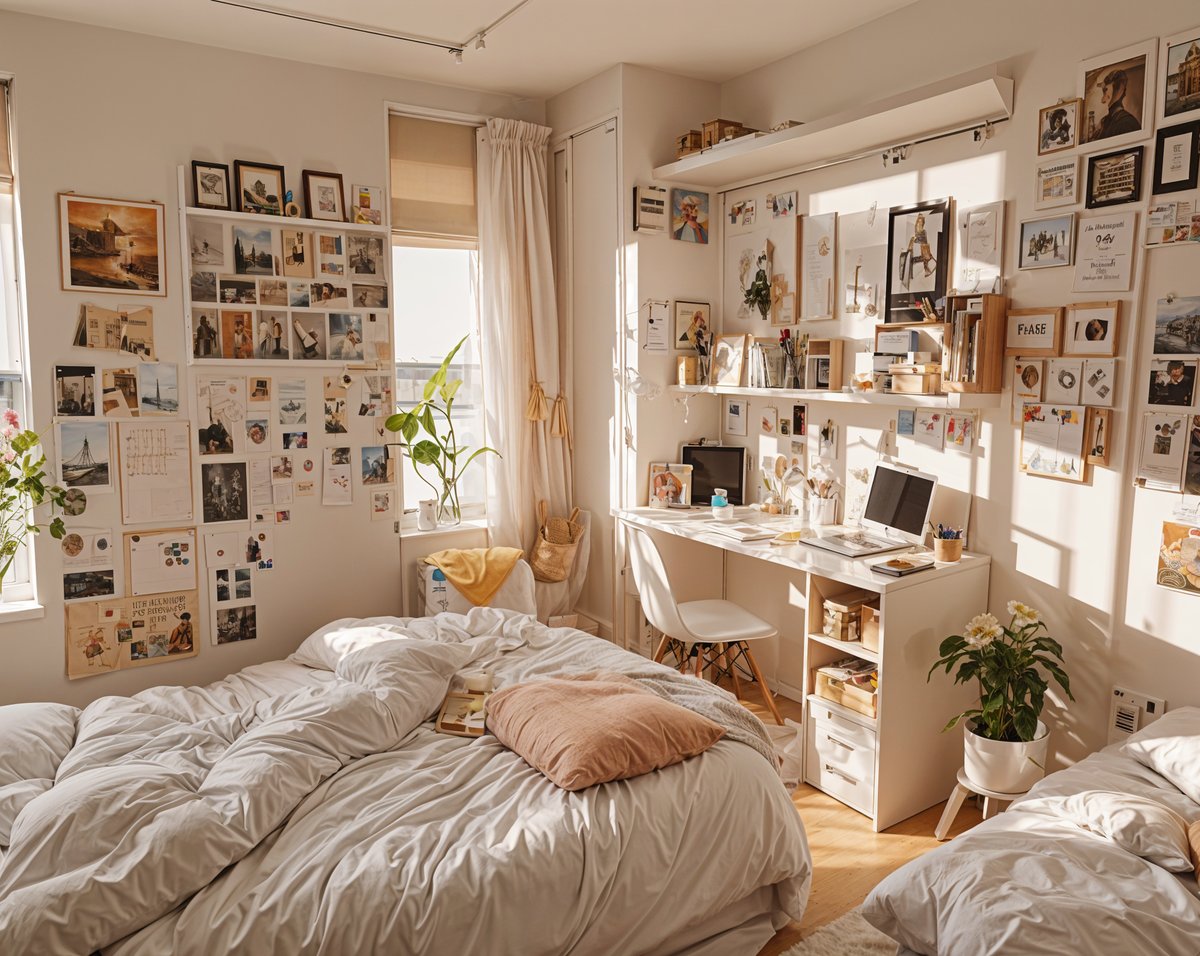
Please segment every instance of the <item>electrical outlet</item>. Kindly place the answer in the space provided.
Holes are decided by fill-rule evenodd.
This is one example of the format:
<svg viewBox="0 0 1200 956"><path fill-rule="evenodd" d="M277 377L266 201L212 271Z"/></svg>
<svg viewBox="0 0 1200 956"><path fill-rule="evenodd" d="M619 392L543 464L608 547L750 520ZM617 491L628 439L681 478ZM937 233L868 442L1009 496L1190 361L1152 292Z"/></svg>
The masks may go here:
<svg viewBox="0 0 1200 956"><path fill-rule="evenodd" d="M1165 700L1129 690L1118 686L1114 686L1109 722L1108 744L1117 743L1161 716L1166 710Z"/></svg>

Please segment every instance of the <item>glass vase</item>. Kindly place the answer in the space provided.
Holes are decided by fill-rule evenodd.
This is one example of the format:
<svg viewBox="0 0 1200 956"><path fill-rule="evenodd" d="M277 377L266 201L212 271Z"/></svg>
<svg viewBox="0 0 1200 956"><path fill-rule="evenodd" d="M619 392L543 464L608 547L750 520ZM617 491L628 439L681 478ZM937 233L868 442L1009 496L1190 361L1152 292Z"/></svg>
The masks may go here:
<svg viewBox="0 0 1200 956"><path fill-rule="evenodd" d="M437 515L437 527L453 527L459 525L462 520L461 508L456 495L448 494L442 496L439 501Z"/></svg>

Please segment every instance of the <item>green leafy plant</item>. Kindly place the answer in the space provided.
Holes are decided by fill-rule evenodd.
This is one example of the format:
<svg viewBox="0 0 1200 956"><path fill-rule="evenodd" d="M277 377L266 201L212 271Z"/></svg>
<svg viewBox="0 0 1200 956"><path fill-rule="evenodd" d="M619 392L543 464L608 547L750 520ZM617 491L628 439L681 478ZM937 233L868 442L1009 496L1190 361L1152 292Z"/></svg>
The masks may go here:
<svg viewBox="0 0 1200 956"><path fill-rule="evenodd" d="M56 485L47 485L47 476L44 469L45 457L40 450L40 437L35 431L21 428L17 414L10 409L3 413L3 425L0 429L0 589L21 545L29 538L39 533L43 527L34 520L34 509L49 500L52 508L52 520L46 526L54 538L61 539L65 532L64 520L53 513L64 506L65 489Z"/></svg>
<svg viewBox="0 0 1200 956"><path fill-rule="evenodd" d="M454 357L467 340L465 335L445 357L440 366L424 385L422 400L414 407L389 416L385 423L387 429L400 435L403 452L414 464L417 476L437 495L438 513L444 518L461 519L458 483L469 465L478 457L487 453L500 455L495 449L486 446L473 450L458 443L452 413L454 400L463 383L461 379L448 380L448 369ZM436 476L436 482L425 475L431 470Z"/></svg>
<svg viewBox="0 0 1200 956"><path fill-rule="evenodd" d="M744 290L744 303L759 310L764 320L767 316L771 305L771 285L766 272L768 258L766 254L760 254L756 261L756 271L749 287Z"/></svg>
<svg viewBox="0 0 1200 956"><path fill-rule="evenodd" d="M955 684L977 680L980 688L980 705L952 718L944 729L949 730L964 718L973 720L973 731L984 738L1000 741L1030 741L1034 739L1048 684L1043 672L1053 678L1073 701L1068 677L1064 670L1061 644L1049 636L1037 610L1017 601L1009 601L1007 608L1012 620L1005 627L991 614L979 614L968 623L964 634L947 637L939 647L939 659L932 665L927 680L940 667L948 674L956 664Z"/></svg>

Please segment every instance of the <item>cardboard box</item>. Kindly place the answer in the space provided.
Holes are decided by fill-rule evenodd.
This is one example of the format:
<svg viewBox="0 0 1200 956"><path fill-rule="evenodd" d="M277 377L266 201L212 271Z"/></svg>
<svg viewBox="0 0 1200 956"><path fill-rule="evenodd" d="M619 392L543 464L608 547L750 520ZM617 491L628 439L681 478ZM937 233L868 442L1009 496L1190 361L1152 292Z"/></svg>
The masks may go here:
<svg viewBox="0 0 1200 956"><path fill-rule="evenodd" d="M677 136L675 141L676 157L679 159L684 157L701 151L703 144L702 133L698 130L690 130Z"/></svg>
<svg viewBox="0 0 1200 956"><path fill-rule="evenodd" d="M869 605L864 605L861 610L860 627L859 631L864 649L878 652L880 648L880 609Z"/></svg>
<svg viewBox="0 0 1200 956"><path fill-rule="evenodd" d="M725 138L726 133L735 128L742 128L742 124L738 121L732 121L720 118L704 122L702 132L702 146L706 149L711 147Z"/></svg>
<svg viewBox="0 0 1200 956"><path fill-rule="evenodd" d="M918 332L914 329L902 329L898 330L879 331L876 338L876 352L902 355L918 349Z"/></svg>
<svg viewBox="0 0 1200 956"><path fill-rule="evenodd" d="M931 395L939 393L941 381L940 371L931 373L917 374L892 373L891 378L891 393Z"/></svg>
<svg viewBox="0 0 1200 956"><path fill-rule="evenodd" d="M833 702L862 715L872 718L877 717L877 690L869 685L859 685L842 681L829 675L818 669L815 675L815 693L823 699Z"/></svg>

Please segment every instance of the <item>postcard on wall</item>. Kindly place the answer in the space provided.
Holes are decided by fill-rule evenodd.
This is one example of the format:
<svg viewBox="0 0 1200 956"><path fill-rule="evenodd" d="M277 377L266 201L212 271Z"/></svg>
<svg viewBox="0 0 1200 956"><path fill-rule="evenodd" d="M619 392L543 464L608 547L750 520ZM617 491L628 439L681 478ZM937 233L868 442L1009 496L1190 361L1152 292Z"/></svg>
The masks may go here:
<svg viewBox="0 0 1200 956"><path fill-rule="evenodd" d="M1079 160L1077 156L1063 159L1056 158L1038 165L1036 175L1035 208L1042 209L1075 204L1079 201L1078 190Z"/></svg>
<svg viewBox="0 0 1200 956"><path fill-rule="evenodd" d="M1168 359L1151 362L1148 377L1148 387L1146 403L1152 405L1190 408L1194 401L1196 381L1197 365L1195 360Z"/></svg>
<svg viewBox="0 0 1200 956"><path fill-rule="evenodd" d="M1018 358L1014 360L1012 390L1012 423L1019 426L1023 421L1025 404L1031 402L1041 402L1043 395L1043 386L1045 374L1045 362L1041 359L1030 360Z"/></svg>
<svg viewBox="0 0 1200 956"><path fill-rule="evenodd" d="M200 455L224 455L242 451L244 447L244 428L242 423L246 416L245 387L246 380L241 376L198 375L196 379L198 400L196 416L199 424L197 435Z"/></svg>
<svg viewBox="0 0 1200 956"><path fill-rule="evenodd" d="M205 563L209 568L226 566L243 563L240 558L241 548L244 538L242 532L232 531L226 532L206 533L204 537Z"/></svg>
<svg viewBox="0 0 1200 956"><path fill-rule="evenodd" d="M121 666L137 666L194 656L198 651L195 628L198 620L199 594L196 589L134 597L98 604L98 619L106 623L112 622L117 642L121 649Z"/></svg>
<svg viewBox="0 0 1200 956"><path fill-rule="evenodd" d="M1000 201L961 210L958 214L957 247L955 259L957 273L955 283L959 294L998 292L1002 274L1004 211L1005 201Z"/></svg>
<svg viewBox="0 0 1200 956"><path fill-rule="evenodd" d="M54 393L56 417L93 418L95 412L96 366L55 365L54 370L55 393Z"/></svg>
<svg viewBox="0 0 1200 956"><path fill-rule="evenodd" d="M392 395L392 376L388 374L363 374L360 379L360 399L358 407L358 416L363 417L382 417L389 414L393 406Z"/></svg>
<svg viewBox="0 0 1200 956"><path fill-rule="evenodd" d="M105 418L132 418L139 416L138 383L137 370L130 368L115 368L102 370L101 412Z"/></svg>
<svg viewBox="0 0 1200 956"><path fill-rule="evenodd" d="M833 319L836 299L835 281L837 213L803 216L801 220L803 277L801 283L801 320Z"/></svg>
<svg viewBox="0 0 1200 956"><path fill-rule="evenodd" d="M1160 586L1191 594L1200 594L1200 527L1174 522L1163 522L1159 551L1156 581Z"/></svg>
<svg viewBox="0 0 1200 956"><path fill-rule="evenodd" d="M179 412L178 366L174 363L160 362L149 362L138 365L138 387L141 416L157 416L174 415Z"/></svg>
<svg viewBox="0 0 1200 956"><path fill-rule="evenodd" d="M353 490L351 455L351 449L347 447L332 447L323 449L323 484L322 505L352 505Z"/></svg>
<svg viewBox="0 0 1200 956"><path fill-rule="evenodd" d="M1084 457L1086 408L1078 405L1051 405L1047 403L1029 403L1024 406L1020 451L1020 470L1028 474L1080 482L1085 481L1085 464Z"/></svg>
<svg viewBox="0 0 1200 956"><path fill-rule="evenodd" d="M1137 233L1137 212L1128 211L1080 219L1078 236L1073 290L1078 293L1125 291L1130 290L1132 279L1134 237Z"/></svg>
<svg viewBox="0 0 1200 956"><path fill-rule="evenodd" d="M939 450L943 450L945 438L946 413L920 408L915 410L913 437L917 442Z"/></svg>
<svg viewBox="0 0 1200 956"><path fill-rule="evenodd" d="M952 412L947 414L945 441L946 447L967 453L971 452L974 446L977 424L975 416L969 413Z"/></svg>
<svg viewBox="0 0 1200 956"><path fill-rule="evenodd" d="M1144 414L1137 477L1139 484L1150 489L1178 492L1181 486L1190 436L1190 416L1182 412L1150 412Z"/></svg>
<svg viewBox="0 0 1200 956"><path fill-rule="evenodd" d="M1081 359L1058 358L1048 360L1043 388L1044 400L1049 403L1072 405L1079 404L1083 363Z"/></svg>
<svg viewBox="0 0 1200 956"><path fill-rule="evenodd" d="M60 484L67 488L81 488L89 495L113 491L110 469L110 435L109 426L106 422L76 421L64 421L56 425L58 456L58 476Z"/></svg>
<svg viewBox="0 0 1200 956"><path fill-rule="evenodd" d="M205 462L201 464L201 494L203 505L202 521L207 524L224 522L247 521L249 516L248 488L249 484L247 463L243 461L213 463Z"/></svg>
<svg viewBox="0 0 1200 956"><path fill-rule="evenodd" d="M114 567L114 541L111 528L104 529L90 529L68 530L60 542L64 569L71 571L89 570Z"/></svg>
<svg viewBox="0 0 1200 956"><path fill-rule="evenodd" d="M255 509L264 509L269 508L273 501L271 458L259 456L249 459L248 463L251 507Z"/></svg>
<svg viewBox="0 0 1200 956"><path fill-rule="evenodd" d="M132 597L173 591L194 590L197 586L197 549L196 528L189 527L130 533L124 535L128 591Z"/></svg>
<svg viewBox="0 0 1200 956"><path fill-rule="evenodd" d="M725 407L724 432L729 435L736 436L745 436L748 432L747 420L748 410L747 402L741 399L725 398Z"/></svg>
<svg viewBox="0 0 1200 956"><path fill-rule="evenodd" d="M131 422L121 422L117 427L118 450L120 467L119 477L123 524L182 522L190 522L193 516L190 422L185 421L175 422Z"/></svg>
<svg viewBox="0 0 1200 956"><path fill-rule="evenodd" d="M102 598L115 596L116 592L114 567L82 570L64 570L62 581L64 603L85 601L92 601Z"/></svg>
<svg viewBox="0 0 1200 956"><path fill-rule="evenodd" d="M1082 374L1082 393L1081 402L1086 405L1100 407L1113 407L1115 398L1116 374L1116 360L1111 358L1089 359L1084 360Z"/></svg>
<svg viewBox="0 0 1200 956"><path fill-rule="evenodd" d="M1173 296L1157 300L1153 348L1154 354L1200 354L1200 296Z"/></svg>
<svg viewBox="0 0 1200 956"><path fill-rule="evenodd" d="M900 409L897 413L897 434L901 436L910 437L915 437L916 413L914 409Z"/></svg>
<svg viewBox="0 0 1200 956"><path fill-rule="evenodd" d="M1191 418L1191 426L1186 457L1184 488L1184 494L1191 496L1200 496L1200 415L1196 415Z"/></svg>

